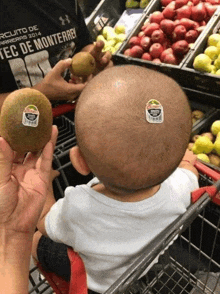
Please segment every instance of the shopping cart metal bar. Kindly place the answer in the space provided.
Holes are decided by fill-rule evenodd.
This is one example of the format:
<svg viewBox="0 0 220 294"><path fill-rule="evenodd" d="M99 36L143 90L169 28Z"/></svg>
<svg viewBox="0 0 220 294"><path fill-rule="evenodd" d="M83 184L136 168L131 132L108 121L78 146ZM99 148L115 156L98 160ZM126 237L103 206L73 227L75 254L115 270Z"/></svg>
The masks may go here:
<svg viewBox="0 0 220 294"><path fill-rule="evenodd" d="M192 194L193 204L190 206L185 214L179 217L152 241L148 244L140 255L123 275L104 293L106 294L121 293L125 293L134 281L138 280L145 271L150 267L152 262L168 248L174 241L196 218L199 214L207 205L211 200L210 196L214 198L214 195L210 195L209 190L207 193L204 189L200 188L202 192L197 198L196 196L197 201L194 202L193 192ZM196 166L200 172L205 172L209 176L214 176L214 179L220 178L220 174L216 173L205 166L205 168L201 162L196 162ZM216 195L220 190L220 180L219 180L213 185Z"/></svg>

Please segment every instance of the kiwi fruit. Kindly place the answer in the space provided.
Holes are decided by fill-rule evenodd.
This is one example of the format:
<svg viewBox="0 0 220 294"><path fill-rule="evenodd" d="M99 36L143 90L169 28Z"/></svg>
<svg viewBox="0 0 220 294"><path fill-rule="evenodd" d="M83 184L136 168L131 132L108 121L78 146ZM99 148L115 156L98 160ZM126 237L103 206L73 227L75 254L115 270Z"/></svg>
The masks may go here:
<svg viewBox="0 0 220 294"><path fill-rule="evenodd" d="M53 119L51 103L46 96L37 90L29 88L25 88L23 89L15 90L6 97L2 106L0 117L0 134L9 144L13 150L20 153L35 152L42 149L50 139L52 130Z"/></svg>
<svg viewBox="0 0 220 294"><path fill-rule="evenodd" d="M73 74L77 76L86 77L92 74L94 71L96 67L96 62L93 56L88 52L78 52L80 53L76 53L72 58L72 62L71 65Z"/></svg>

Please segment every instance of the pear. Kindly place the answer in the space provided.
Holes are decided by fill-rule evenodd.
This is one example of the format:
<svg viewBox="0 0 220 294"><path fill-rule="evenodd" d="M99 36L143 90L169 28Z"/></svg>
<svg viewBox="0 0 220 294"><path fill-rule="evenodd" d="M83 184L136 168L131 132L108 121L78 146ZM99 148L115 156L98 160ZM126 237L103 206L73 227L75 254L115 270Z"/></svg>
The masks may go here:
<svg viewBox="0 0 220 294"><path fill-rule="evenodd" d="M209 157L210 163L218 167L220 167L220 157L219 156L214 154L210 154Z"/></svg>
<svg viewBox="0 0 220 294"><path fill-rule="evenodd" d="M195 118L197 120L202 118L202 116L203 118L205 114L203 114L205 113L199 110L193 110L192 113L192 118Z"/></svg>
<svg viewBox="0 0 220 294"><path fill-rule="evenodd" d="M210 132L204 132L206 133L202 133L201 136L207 136L213 143L214 139L214 135Z"/></svg>
<svg viewBox="0 0 220 294"><path fill-rule="evenodd" d="M193 153L196 154L203 153L207 154L211 152L213 149L214 148L213 144L209 138L205 136L199 136L197 140L195 142L193 147L192 148Z"/></svg>
<svg viewBox="0 0 220 294"><path fill-rule="evenodd" d="M208 162L209 164L210 160L209 157L205 154L201 153L199 154L197 154L197 158L205 162Z"/></svg>
<svg viewBox="0 0 220 294"><path fill-rule="evenodd" d="M220 156L220 132L219 132L214 143L214 149L219 156Z"/></svg>
<svg viewBox="0 0 220 294"><path fill-rule="evenodd" d="M213 135L217 135L220 131L220 120L217 120L213 122L211 126L211 131Z"/></svg>

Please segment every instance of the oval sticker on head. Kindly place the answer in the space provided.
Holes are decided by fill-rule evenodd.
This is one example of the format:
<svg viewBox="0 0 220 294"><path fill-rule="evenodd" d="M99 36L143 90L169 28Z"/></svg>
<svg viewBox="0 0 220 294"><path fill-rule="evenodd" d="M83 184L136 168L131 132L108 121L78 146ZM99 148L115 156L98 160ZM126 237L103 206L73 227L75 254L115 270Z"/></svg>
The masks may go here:
<svg viewBox="0 0 220 294"><path fill-rule="evenodd" d="M34 105L30 105L26 106L23 112L22 123L25 126L33 127L37 127L38 126L39 118L39 113L38 108Z"/></svg>
<svg viewBox="0 0 220 294"><path fill-rule="evenodd" d="M148 101L146 105L146 120L150 123L163 123L164 119L163 107L162 106L158 100L152 99Z"/></svg>

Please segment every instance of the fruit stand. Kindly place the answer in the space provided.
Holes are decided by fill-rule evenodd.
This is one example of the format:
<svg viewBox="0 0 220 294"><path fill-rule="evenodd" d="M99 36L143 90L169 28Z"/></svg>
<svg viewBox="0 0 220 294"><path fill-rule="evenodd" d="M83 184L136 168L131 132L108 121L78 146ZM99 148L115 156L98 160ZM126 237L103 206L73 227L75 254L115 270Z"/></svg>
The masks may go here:
<svg viewBox="0 0 220 294"><path fill-rule="evenodd" d="M104 49L112 52L114 65L133 64L149 68L163 73L173 78L180 84L187 95L192 109L192 132L189 147L206 165L217 173L220 180L220 134L220 93L220 0L208 0L204 1L196 0L160 0L142 1L144 7L139 5L141 1L125 1L124 8L120 1L101 0L86 23L94 41L102 39L105 43ZM151 273L137 283L136 270L144 264L145 270L149 261L156 253L155 244L147 250L153 254L147 262L143 261L144 257L131 268L107 293L165 293L185 294L208 293L218 294L220 284L220 257L219 253L220 245L220 207L211 203L204 210L196 208L192 215L197 211L195 219L186 233L178 232L182 235L173 244L173 253L177 249L177 256L181 254L189 256L188 248L196 248L202 245L206 247L204 255L207 259L203 265L205 270L208 266L217 281L214 289L206 289L207 278L202 287L196 290L194 288L205 272L197 270L190 281L194 281L189 288L189 283L178 282L178 288L172 289L170 285L163 288L157 285L164 273L169 272L170 276L166 279L170 281L187 277L191 264L187 265L188 271L184 272L182 264L178 270L180 258L163 256L159 267L155 269L156 274ZM59 129L59 136L55 151L53 164L54 168L60 171L60 176L54 180L55 198L63 197L63 191L69 185L74 185L87 182L93 176L84 177L77 173L70 163L68 153L70 148L76 144L73 119L74 114L72 112L53 118ZM50 287L45 284L45 280L38 282L33 278L37 268L33 268L30 273L30 293L52 293ZM204 186L213 184L212 171L209 177L201 170L200 177L200 185ZM163 253L170 240L167 236L163 235L160 240L163 240L163 249L157 248ZM191 240L190 233L201 232L201 238L195 234L195 240ZM125 290L131 280L136 281L127 292ZM182 253L178 249L183 239L185 243ZM187 215L185 219L181 219L181 225L192 216ZM170 273L170 263L175 270L175 274ZM213 252L210 252L210 243L214 244ZM176 232L171 231L165 233L174 236ZM203 263L200 259L200 253L196 253L196 258ZM207 227L203 235L204 221ZM164 269L168 259L168 270ZM152 283L157 286L146 287ZM159 275L159 270L163 270L163 274ZM211 46L218 49L211 48L206 49ZM177 271L177 277L173 278ZM212 234L210 228L214 229ZM142 269L139 274L143 274Z"/></svg>

